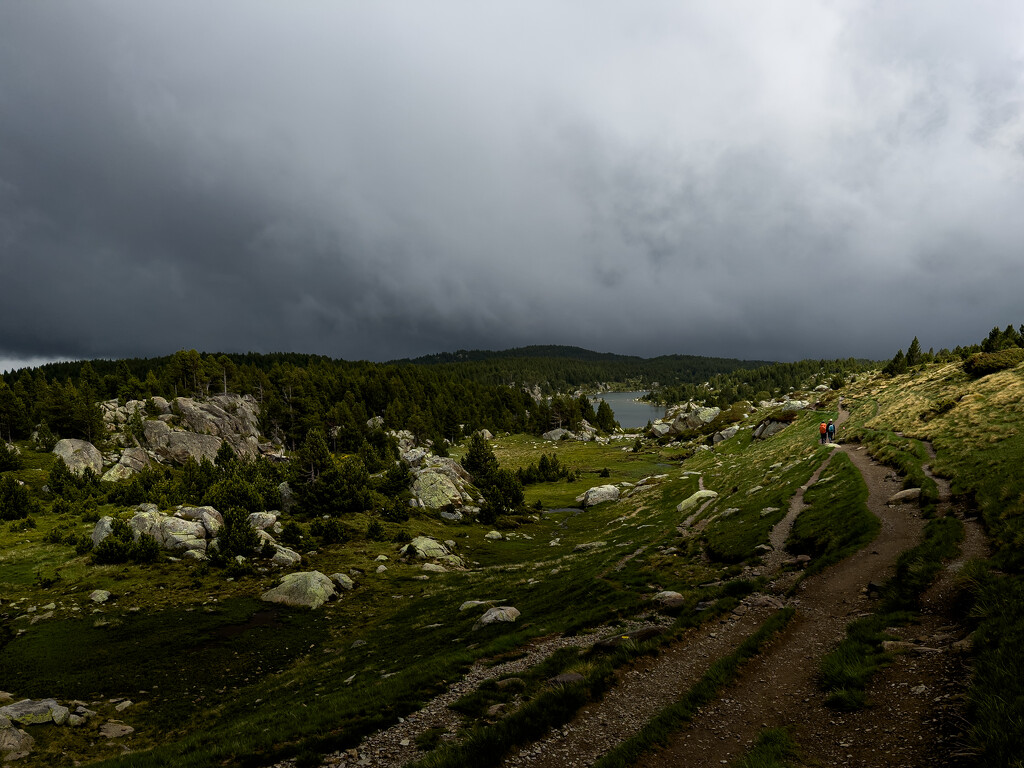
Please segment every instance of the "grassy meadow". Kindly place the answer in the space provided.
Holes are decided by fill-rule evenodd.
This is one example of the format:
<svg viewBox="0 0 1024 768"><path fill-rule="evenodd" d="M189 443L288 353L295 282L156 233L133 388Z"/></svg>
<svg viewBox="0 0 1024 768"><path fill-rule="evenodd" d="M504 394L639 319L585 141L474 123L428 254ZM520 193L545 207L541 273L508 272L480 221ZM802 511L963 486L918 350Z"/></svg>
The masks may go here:
<svg viewBox="0 0 1024 768"><path fill-rule="evenodd" d="M926 509L936 501L920 466L929 462L923 440L937 451L933 471L950 479L956 499L981 515L997 547L993 562L964 569L964 588L976 627L977 681L972 698L972 744L989 765L1005 765L1024 737L1018 702L1024 699L1024 662L1012 651L1024 637L1021 567L1024 538L1024 435L1018 433L1024 407L1024 372L1019 368L972 379L956 364L926 366L898 378L864 375L840 391L819 392L825 410L804 413L774 437L755 442L750 431L767 412L739 415L740 433L706 451L704 436L679 446L619 439L610 443L548 442L526 435L500 434L490 443L502 468L523 468L552 453L577 479L527 485L525 512L497 520L501 540L484 538L493 527L473 522L447 522L429 510L341 544L301 546L302 570L352 573L357 587L314 612L261 603L259 595L277 583L281 571L224 569L163 559L149 565L94 565L55 534L91 532L93 522L43 509L32 526L0 523L0 687L16 696L81 701L100 714L78 729L35 725L36 750L22 765L82 764L138 768L157 766L265 765L279 758L301 756L304 765L316 765L319 753L356 746L363 736L409 715L480 660L507 658L537 638L580 633L613 633L628 621L642 621L657 609L650 598L665 589L684 596L667 636L720 615L742 595L759 588L759 550L801 486L832 456L786 546L792 554L810 554L814 571L846 555L876 535L877 522L863 510L867 491L850 461L818 443L817 423L836 416L839 395L852 412L839 438L861 441L923 488ZM486 689L460 702L464 730L425 739L421 766L458 765L473 753L494 756L564 720L610 684L616 668L657 647L657 642L624 650L599 662L564 653L508 694ZM401 542L417 534L454 542L468 569L433 574L398 558ZM517 623L473 629L484 608L458 610L469 599L515 606L522 613ZM52 457L21 446L27 466L11 474L41 495ZM621 499L581 510L575 499L591 486L624 483ZM701 488L718 492L684 531L677 505ZM724 682L718 676L662 717L672 724ZM567 669L582 670L583 682L554 694L542 679ZM767 766L786 759L793 746L774 733L762 745ZM99 722L120 719L136 730L120 740L98 739ZM930 578L949 555L948 533L938 521ZM498 722L480 722L483 705L500 701L514 705ZM344 518L351 531L366 531L377 518L357 513ZM108 589L117 599L97 606L87 598L94 589ZM114 711L120 699L131 699L128 709ZM103 507L94 514L124 513Z"/></svg>

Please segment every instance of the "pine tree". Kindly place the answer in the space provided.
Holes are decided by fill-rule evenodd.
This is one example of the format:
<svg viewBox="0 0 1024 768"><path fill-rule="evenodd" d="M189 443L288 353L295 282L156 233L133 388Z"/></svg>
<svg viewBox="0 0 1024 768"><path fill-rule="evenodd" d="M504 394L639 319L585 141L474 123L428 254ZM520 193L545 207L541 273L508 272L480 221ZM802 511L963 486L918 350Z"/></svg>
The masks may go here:
<svg viewBox="0 0 1024 768"><path fill-rule="evenodd" d="M916 366L922 362L922 356L920 344L918 338L915 336L906 354L905 359L906 365L908 368Z"/></svg>

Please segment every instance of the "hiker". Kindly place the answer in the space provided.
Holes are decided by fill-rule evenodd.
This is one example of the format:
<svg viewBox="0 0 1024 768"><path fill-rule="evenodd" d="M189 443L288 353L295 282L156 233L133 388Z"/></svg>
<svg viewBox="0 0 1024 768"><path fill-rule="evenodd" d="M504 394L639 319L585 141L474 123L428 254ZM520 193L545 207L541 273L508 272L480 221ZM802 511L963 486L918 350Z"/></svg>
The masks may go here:
<svg viewBox="0 0 1024 768"><path fill-rule="evenodd" d="M825 422L821 422L819 427L821 443L824 444L827 442L828 434L828 426Z"/></svg>
<svg viewBox="0 0 1024 768"><path fill-rule="evenodd" d="M835 426L834 421L830 419L827 426L827 432L828 442L830 443L834 442L835 434Z"/></svg>

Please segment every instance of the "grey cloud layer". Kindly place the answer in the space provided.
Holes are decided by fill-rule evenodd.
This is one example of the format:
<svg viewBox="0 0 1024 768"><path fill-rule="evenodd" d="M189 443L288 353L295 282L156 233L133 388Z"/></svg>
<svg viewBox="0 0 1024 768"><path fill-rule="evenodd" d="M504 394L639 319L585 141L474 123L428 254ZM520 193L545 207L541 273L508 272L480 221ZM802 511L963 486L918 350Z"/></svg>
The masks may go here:
<svg viewBox="0 0 1024 768"><path fill-rule="evenodd" d="M764 358L887 356L918 334L925 346L976 342L993 324L1019 323L1024 197L1024 19L1016 4L866 6L860 3L570 4L382 3L176 3L172 7L126 2L0 4L0 328L0 355L109 356L163 354L185 346L208 350L313 351L349 358L383 359L459 348L565 343L643 355L677 352Z"/></svg>

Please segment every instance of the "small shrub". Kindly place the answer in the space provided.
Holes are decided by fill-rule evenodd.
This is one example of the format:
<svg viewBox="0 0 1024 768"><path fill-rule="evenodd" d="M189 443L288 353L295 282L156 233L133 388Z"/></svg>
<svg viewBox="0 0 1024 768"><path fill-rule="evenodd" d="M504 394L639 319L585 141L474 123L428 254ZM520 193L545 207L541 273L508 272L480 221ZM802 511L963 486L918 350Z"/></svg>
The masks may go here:
<svg viewBox="0 0 1024 768"><path fill-rule="evenodd" d="M22 532L37 528L36 527L36 521L31 517L27 517L21 520L11 522L9 528L10 532Z"/></svg>
<svg viewBox="0 0 1024 768"><path fill-rule="evenodd" d="M283 525L281 534L278 537L279 541L286 546L293 549L300 546L304 537L304 530L300 524L295 521L286 521Z"/></svg>
<svg viewBox="0 0 1024 768"><path fill-rule="evenodd" d="M385 530L383 524L377 520L373 520L367 525L366 534L367 539L377 541L383 540L385 537Z"/></svg>
<svg viewBox="0 0 1024 768"><path fill-rule="evenodd" d="M324 544L342 544L348 541L350 537L348 529L337 519L331 518L326 520L322 519L314 520L310 525L310 533L317 538Z"/></svg>

